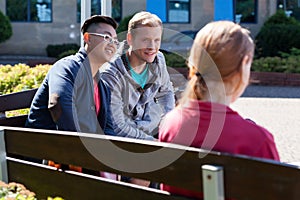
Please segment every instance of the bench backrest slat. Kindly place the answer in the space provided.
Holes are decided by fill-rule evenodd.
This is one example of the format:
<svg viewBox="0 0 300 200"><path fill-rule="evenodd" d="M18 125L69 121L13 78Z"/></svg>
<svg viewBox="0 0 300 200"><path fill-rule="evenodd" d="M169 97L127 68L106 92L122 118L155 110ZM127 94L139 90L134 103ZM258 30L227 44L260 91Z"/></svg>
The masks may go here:
<svg viewBox="0 0 300 200"><path fill-rule="evenodd" d="M128 186L129 184L119 182L111 180L106 180L102 178L71 172L64 173L60 171L55 170L50 167L38 165L28 162L21 162L17 160L8 158L8 170L10 179L20 183L27 183L30 179L30 190L36 192L38 199L45 199L49 196L60 196L66 199L126 199L130 200L135 199L164 200L173 199L183 200L187 198L181 197L170 196L158 191L154 192L154 190L141 189L140 187Z"/></svg>
<svg viewBox="0 0 300 200"><path fill-rule="evenodd" d="M186 147L178 145L147 141L80 133L76 133L56 131L51 131L32 129L5 128L6 149L9 154L13 154L41 159L42 158L53 160L60 163L84 166L89 169L101 171L107 171L131 177L141 178L158 182L163 182L168 184L201 192L202 188L201 166L206 164L213 165L222 166L224 170L225 196L240 199L262 199L266 200L283 199L300 199L300 169L295 166L289 165L274 161L252 158L245 156L235 156L213 152L209 152L199 149ZM138 169L145 165L143 159L147 159L154 164L160 161L169 159L172 155L182 155L169 164L158 168L154 171L150 171L138 173L132 172L125 172L105 165L105 163L113 163L114 166L121 166L127 163L133 163ZM140 154L124 156L120 153L121 149L115 151L115 147L136 152L161 152L152 156L144 154ZM99 152L99 155L91 154L86 148L87 147L94 152ZM101 156L101 162L93 156Z"/></svg>
<svg viewBox="0 0 300 200"><path fill-rule="evenodd" d="M30 89L32 90L28 90L14 93L2 95L0 95L0 112L8 111L13 110L21 109L25 108L29 108L31 104L33 98L37 90L38 89Z"/></svg>
<svg viewBox="0 0 300 200"><path fill-rule="evenodd" d="M12 117L4 118L0 118L0 126L4 126L19 127L24 127L27 119L28 115L21 115Z"/></svg>
<svg viewBox="0 0 300 200"><path fill-rule="evenodd" d="M19 109L30 108L31 103L34 96L37 90L38 89L32 89L28 90L4 95L0 95L0 125L2 126L23 127L25 126L26 118L27 120L27 115L22 115L11 117L6 117L5 114L6 111L18 110Z"/></svg>

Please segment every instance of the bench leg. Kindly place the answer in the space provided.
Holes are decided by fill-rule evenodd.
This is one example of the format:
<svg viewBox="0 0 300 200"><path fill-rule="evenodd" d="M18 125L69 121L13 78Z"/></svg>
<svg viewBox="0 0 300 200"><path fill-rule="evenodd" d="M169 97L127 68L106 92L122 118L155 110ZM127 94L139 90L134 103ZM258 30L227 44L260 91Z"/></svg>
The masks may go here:
<svg viewBox="0 0 300 200"><path fill-rule="evenodd" d="M0 129L0 180L5 182L8 183L7 165L6 156L6 149L5 145L4 130L2 129Z"/></svg>
<svg viewBox="0 0 300 200"><path fill-rule="evenodd" d="M224 187L223 172L223 168L219 166L209 165L204 165L200 168L202 168L203 186L204 196L204 200L224 200Z"/></svg>

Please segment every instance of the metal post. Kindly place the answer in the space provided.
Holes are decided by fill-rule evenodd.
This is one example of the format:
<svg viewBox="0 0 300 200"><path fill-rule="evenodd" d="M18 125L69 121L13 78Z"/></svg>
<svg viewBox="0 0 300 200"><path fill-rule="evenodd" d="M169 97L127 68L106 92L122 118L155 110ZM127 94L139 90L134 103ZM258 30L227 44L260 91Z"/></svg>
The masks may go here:
<svg viewBox="0 0 300 200"><path fill-rule="evenodd" d="M7 169L6 152L5 141L4 134L4 130L2 129L0 129L0 180L4 181L4 182L8 183L8 176Z"/></svg>
<svg viewBox="0 0 300 200"><path fill-rule="evenodd" d="M91 16L91 0L81 0L81 26L82 26L84 22L87 18ZM81 45L82 47L84 46L83 35L81 34L81 39L80 43L81 41Z"/></svg>
<svg viewBox="0 0 300 200"><path fill-rule="evenodd" d="M287 8L286 7L286 0L283 0L283 8L285 12Z"/></svg>
<svg viewBox="0 0 300 200"><path fill-rule="evenodd" d="M111 17L112 13L111 15L112 7L112 0L101 0L101 15L105 15Z"/></svg>
<svg viewBox="0 0 300 200"><path fill-rule="evenodd" d="M224 187L223 172L223 168L219 166L207 165L203 165L202 168L203 187L204 195L204 200L224 200Z"/></svg>

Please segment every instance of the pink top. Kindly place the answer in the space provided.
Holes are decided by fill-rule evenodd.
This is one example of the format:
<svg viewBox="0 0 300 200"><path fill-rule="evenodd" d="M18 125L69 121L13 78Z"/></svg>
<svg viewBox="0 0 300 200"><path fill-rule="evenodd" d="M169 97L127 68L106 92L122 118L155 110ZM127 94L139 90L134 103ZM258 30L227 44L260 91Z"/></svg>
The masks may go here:
<svg viewBox="0 0 300 200"><path fill-rule="evenodd" d="M95 80L94 82L94 98L96 109L95 107L96 111L97 116L98 115L100 111L100 104L101 106L100 98L100 94L98 84Z"/></svg>
<svg viewBox="0 0 300 200"><path fill-rule="evenodd" d="M227 106L220 104L195 100L192 100L183 106L177 107L166 115L159 129L159 140L163 142L169 142L216 151L232 153L233 154L241 154L256 157L279 160L279 156L276 147L272 134L264 128L254 123L253 121L242 118L239 114ZM202 198L202 194L161 184L161 189L172 193L179 194L191 197Z"/></svg>

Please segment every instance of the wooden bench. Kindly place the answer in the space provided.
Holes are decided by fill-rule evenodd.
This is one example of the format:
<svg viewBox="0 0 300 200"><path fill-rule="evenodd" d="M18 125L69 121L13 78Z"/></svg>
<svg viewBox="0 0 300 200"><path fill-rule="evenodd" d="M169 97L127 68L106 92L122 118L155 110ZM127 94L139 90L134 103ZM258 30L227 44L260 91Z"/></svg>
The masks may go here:
<svg viewBox="0 0 300 200"><path fill-rule="evenodd" d="M6 114L7 111L17 110L19 109L30 108L31 103L34 96L37 90L38 89L30 89L32 90L27 90L20 92L12 93L4 95L0 95L0 125L4 126L23 127L24 127L26 119L27 119L27 115L23 115L11 117L7 117Z"/></svg>
<svg viewBox="0 0 300 200"><path fill-rule="evenodd" d="M1 179L7 182L17 182L22 183L29 189L36 192L38 199L50 196L60 196L67 199L187 199L186 197L178 196L162 191L75 172L58 170L52 167L17 159L19 157L27 157L51 160L61 163L82 166L87 169L110 172L129 177L134 177L153 181L159 183L165 183L175 186L204 193L206 199L211 200L227 198L239 199L272 200L283 199L300 200L300 169L296 166L269 160L233 155L217 152L209 152L204 150L172 144L92 134L20 128L14 127L0 127L0 145Z"/></svg>

